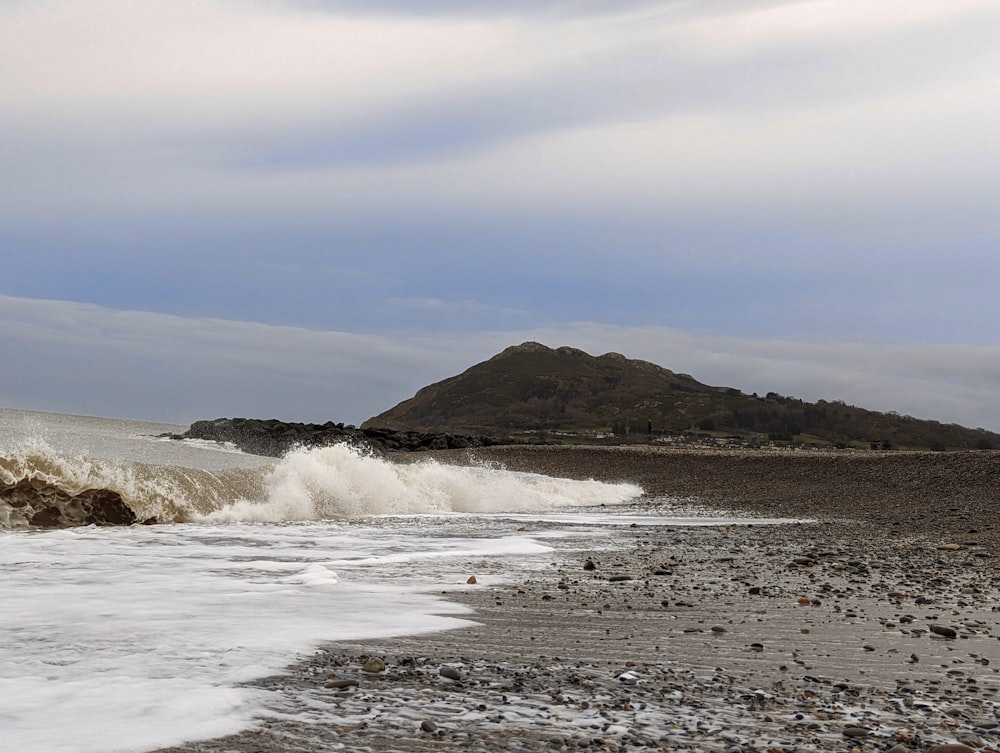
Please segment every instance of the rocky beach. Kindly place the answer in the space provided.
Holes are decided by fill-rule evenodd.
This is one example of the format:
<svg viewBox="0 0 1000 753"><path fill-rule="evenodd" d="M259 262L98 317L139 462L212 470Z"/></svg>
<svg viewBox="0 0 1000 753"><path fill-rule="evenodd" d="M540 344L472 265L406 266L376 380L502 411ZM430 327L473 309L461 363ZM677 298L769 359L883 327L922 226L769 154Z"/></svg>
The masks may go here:
<svg viewBox="0 0 1000 753"><path fill-rule="evenodd" d="M468 574L470 582L448 591L448 598L468 606L474 626L432 635L326 645L312 657L257 685L280 693L294 710L240 735L168 749L161 753L324 751L670 750L675 751L938 751L1000 750L1000 579L996 564L1000 455L992 453L926 453L715 451L656 448L491 447L429 453L442 463L497 463L514 470L641 484L647 496L631 505L640 522L612 527L583 549L578 539L552 540L551 562L540 568ZM716 513L756 518L757 524L671 525L668 517Z"/></svg>

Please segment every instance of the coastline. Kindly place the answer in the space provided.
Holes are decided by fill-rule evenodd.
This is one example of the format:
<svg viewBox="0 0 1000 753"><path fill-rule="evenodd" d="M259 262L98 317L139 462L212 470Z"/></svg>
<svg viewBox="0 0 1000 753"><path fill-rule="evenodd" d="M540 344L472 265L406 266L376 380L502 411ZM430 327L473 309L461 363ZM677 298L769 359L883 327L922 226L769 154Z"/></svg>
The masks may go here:
<svg viewBox="0 0 1000 753"><path fill-rule="evenodd" d="M331 644L280 676L256 684L302 700L303 708L322 709L305 719L281 719L232 737L166 749L161 753L199 753L346 750L401 751L460 750L929 750L944 744L968 746L954 751L1000 749L1000 645L996 607L1000 600L993 547L997 539L993 507L1000 457L994 453L762 454L646 448L501 447L432 453L441 463L496 462L512 470L640 483L651 497L671 493L688 503L731 512L817 519L783 526L712 526L684 529L668 525L623 526L609 532L607 545L590 552L557 546L550 567L498 589L471 586L448 597L474 609L475 626L439 634ZM385 662L380 673L361 670L371 656ZM447 666L458 680L440 674Z"/></svg>
<svg viewBox="0 0 1000 753"><path fill-rule="evenodd" d="M996 506L1000 503L1000 451L912 452L691 449L643 445L598 447L507 446L427 453L410 461L430 457L445 463L466 464L472 462L498 463L514 471L536 472L556 476L636 483L645 489L647 497L669 496L686 499L710 508L778 517L847 518L898 535L952 535L984 545L1000 543Z"/></svg>

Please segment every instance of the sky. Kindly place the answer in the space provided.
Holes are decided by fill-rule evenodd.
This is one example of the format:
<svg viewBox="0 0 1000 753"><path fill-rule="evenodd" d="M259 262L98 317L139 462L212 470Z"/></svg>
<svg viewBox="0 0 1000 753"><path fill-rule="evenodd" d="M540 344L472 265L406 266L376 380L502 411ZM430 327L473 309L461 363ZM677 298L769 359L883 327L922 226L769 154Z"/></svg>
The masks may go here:
<svg viewBox="0 0 1000 753"><path fill-rule="evenodd" d="M998 0L616 0L0 0L0 406L183 423L226 415L358 423L510 346L527 340L648 360L711 384L832 401L1000 431L1000 44Z"/></svg>

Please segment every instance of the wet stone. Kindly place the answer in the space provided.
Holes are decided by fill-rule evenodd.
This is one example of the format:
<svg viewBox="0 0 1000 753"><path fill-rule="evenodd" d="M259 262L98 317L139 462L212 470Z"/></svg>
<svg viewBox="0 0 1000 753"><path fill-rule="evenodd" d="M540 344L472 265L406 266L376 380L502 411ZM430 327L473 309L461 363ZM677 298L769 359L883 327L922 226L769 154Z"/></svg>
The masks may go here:
<svg viewBox="0 0 1000 753"><path fill-rule="evenodd" d="M325 686L334 689L345 689L358 686L359 684L358 680L351 678L334 678L326 681Z"/></svg>
<svg viewBox="0 0 1000 753"><path fill-rule="evenodd" d="M953 629L949 627L934 624L929 628L932 633L945 638L957 638L957 632Z"/></svg>

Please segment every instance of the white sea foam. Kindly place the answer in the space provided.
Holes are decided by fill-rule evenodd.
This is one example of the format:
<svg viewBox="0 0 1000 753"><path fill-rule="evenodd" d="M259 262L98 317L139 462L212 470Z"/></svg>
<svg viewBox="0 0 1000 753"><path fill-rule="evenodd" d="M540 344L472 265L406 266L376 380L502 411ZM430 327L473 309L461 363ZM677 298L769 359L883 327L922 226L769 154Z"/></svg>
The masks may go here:
<svg viewBox="0 0 1000 753"><path fill-rule="evenodd" d="M297 450L288 454L264 479L264 500L240 500L205 515L200 519L213 522L236 521L256 521L269 522L324 519L352 519L375 515L403 515L419 513L534 511L605 504L616 504L641 495L642 489L634 485L560 479L483 467L456 467L432 461L399 464L366 454L344 444L327 447Z"/></svg>
<svg viewBox="0 0 1000 753"><path fill-rule="evenodd" d="M56 504L55 496L62 496L61 504L71 504L71 498L91 490L106 490L118 494L141 521L152 519L160 522L185 521L198 515L232 503L236 499L261 497L262 470L258 467L236 467L207 470L203 468L139 463L129 459L118 460L66 454L53 448L44 439L29 439L17 449L0 456L0 494L21 482L28 481L46 488L47 504ZM24 515L33 501L28 499L29 506L12 506L0 497L0 529L29 527Z"/></svg>
<svg viewBox="0 0 1000 753"><path fill-rule="evenodd" d="M0 553L0 574L5 586L0 621L0 717L5 749L28 753L107 753L145 750L186 740L221 735L248 727L269 706L266 692L238 684L276 672L323 641L387 636L439 630L463 624L464 609L427 593L445 587L462 588L468 573L486 558L517 555L520 560L549 552L548 548L519 535L469 539L442 525L432 526L416 539L389 527L326 523L183 525L110 529L83 528L5 535Z"/></svg>
<svg viewBox="0 0 1000 753"><path fill-rule="evenodd" d="M602 523L593 506L622 502L642 493L638 487L562 480L485 468L457 468L430 462L395 464L340 447L295 451L280 462L151 438L152 428L109 421L6 411L0 486L33 479L67 491L99 487L119 492L140 516L200 523L2 533L0 550L0 724L4 749L24 753L137 753L188 740L213 737L249 727L282 707L264 690L243 684L276 673L323 642L435 631L464 624L469 613L439 596L441 588L461 589L472 572L486 586L549 563L556 538L582 534L592 542ZM520 531L533 517L548 521L534 535Z"/></svg>

